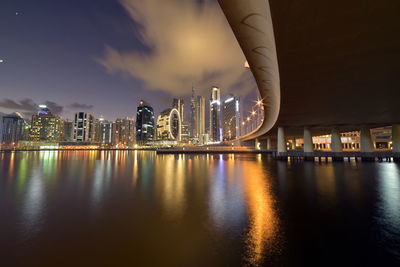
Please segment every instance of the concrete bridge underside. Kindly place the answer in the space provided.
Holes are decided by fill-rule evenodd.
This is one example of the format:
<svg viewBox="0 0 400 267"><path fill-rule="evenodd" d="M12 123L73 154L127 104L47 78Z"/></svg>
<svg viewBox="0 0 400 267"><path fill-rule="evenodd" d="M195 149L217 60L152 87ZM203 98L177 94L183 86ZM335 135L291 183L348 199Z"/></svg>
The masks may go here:
<svg viewBox="0 0 400 267"><path fill-rule="evenodd" d="M286 136L303 136L305 127L309 128L313 135L331 133L332 127L342 131L357 130L364 126L373 127L400 123L400 25L398 17L400 13L400 1L396 0L375 1L355 0L331 0L327 1L307 0L302 1L288 0L218 0L248 61L265 104L265 119L262 125L254 132L246 136L247 140L276 134L278 127L285 127Z"/></svg>

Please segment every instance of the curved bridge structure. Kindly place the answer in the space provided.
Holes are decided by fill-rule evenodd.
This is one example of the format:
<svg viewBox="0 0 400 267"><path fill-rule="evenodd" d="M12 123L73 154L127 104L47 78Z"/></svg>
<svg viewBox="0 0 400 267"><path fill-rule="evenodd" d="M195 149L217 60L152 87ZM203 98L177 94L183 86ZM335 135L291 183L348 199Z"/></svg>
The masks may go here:
<svg viewBox="0 0 400 267"><path fill-rule="evenodd" d="M278 128L282 128L281 134L303 136L306 130L318 134L389 125L395 125L393 135L397 135L400 121L400 25L398 17L400 13L400 1L394 0L376 1L354 0L330 0L326 1L308 0L301 1L289 0L219 0L220 5L247 59L256 81L265 106L264 122L258 129L243 138L250 139L275 134Z"/></svg>

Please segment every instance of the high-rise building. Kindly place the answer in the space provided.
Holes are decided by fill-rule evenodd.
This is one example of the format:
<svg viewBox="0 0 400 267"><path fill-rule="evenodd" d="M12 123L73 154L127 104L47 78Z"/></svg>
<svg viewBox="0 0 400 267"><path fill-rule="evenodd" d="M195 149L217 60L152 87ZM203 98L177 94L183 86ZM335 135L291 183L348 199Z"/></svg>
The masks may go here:
<svg viewBox="0 0 400 267"><path fill-rule="evenodd" d="M202 96L198 96L196 97L195 108L195 129L194 136L199 140L202 138L200 137L206 133L205 126L205 98Z"/></svg>
<svg viewBox="0 0 400 267"><path fill-rule="evenodd" d="M52 114L50 110L44 105L38 106L41 108L37 114L32 116L32 120L29 138L32 141L36 141L55 142L62 141L64 138L63 126L64 126L63 120L58 116Z"/></svg>
<svg viewBox="0 0 400 267"><path fill-rule="evenodd" d="M227 99L224 101L223 106L222 114L223 136L223 140L231 140L235 139L240 136L240 109L239 111L240 103L240 98L232 95L229 95Z"/></svg>
<svg viewBox="0 0 400 267"><path fill-rule="evenodd" d="M192 85L192 94L191 99L190 108L189 129L189 134L191 138L195 137L196 119L196 102L195 93L195 89Z"/></svg>
<svg viewBox="0 0 400 267"><path fill-rule="evenodd" d="M210 110L209 133L210 141L215 142L220 142L221 140L221 107L220 94L220 90L219 88L215 86L211 88L210 103Z"/></svg>
<svg viewBox="0 0 400 267"><path fill-rule="evenodd" d="M68 121L64 121L64 141L68 141L69 142L73 141L74 137L74 122L70 121L66 120Z"/></svg>
<svg viewBox="0 0 400 267"><path fill-rule="evenodd" d="M7 115L3 116L2 121L2 125L1 130L2 128L2 137L1 141L3 146L15 146L17 145L19 141L27 140L27 136L28 130L29 129L28 125L21 115L18 113L13 113L15 114Z"/></svg>
<svg viewBox="0 0 400 267"><path fill-rule="evenodd" d="M113 128L113 123L106 120L103 119L105 118L100 118L99 121L99 131L98 140L97 140L100 144L105 145L111 145L113 140L112 138Z"/></svg>
<svg viewBox="0 0 400 267"><path fill-rule="evenodd" d="M190 138L189 131L189 123L185 122L182 122L181 131L181 142L184 143L189 143Z"/></svg>
<svg viewBox="0 0 400 267"><path fill-rule="evenodd" d="M101 142L100 141L101 134L100 127L101 121L104 121L104 119L101 115L99 118L95 118L94 123L94 137L93 141L97 143Z"/></svg>
<svg viewBox="0 0 400 267"><path fill-rule="evenodd" d="M107 146L112 144L113 140L112 138L113 134L113 123L106 120L105 120L103 116L100 116L100 118L96 119L94 124L95 132L95 142L96 142L102 145L106 145Z"/></svg>
<svg viewBox="0 0 400 267"><path fill-rule="evenodd" d="M177 109L173 108L174 109L167 109L160 113L157 120L157 139L160 140L172 140L181 141L181 132L182 128L181 117L179 112Z"/></svg>
<svg viewBox="0 0 400 267"><path fill-rule="evenodd" d="M79 113L75 113L74 120L74 135L73 139L78 142L94 142L95 140L95 119L93 115L89 113L83 112L77 112Z"/></svg>
<svg viewBox="0 0 400 267"><path fill-rule="evenodd" d="M139 105L137 109L136 130L136 138L137 142L141 143L145 143L147 141L152 141L154 138L155 131L154 124L154 113L153 109L149 104L142 100Z"/></svg>
<svg viewBox="0 0 400 267"><path fill-rule="evenodd" d="M119 147L130 147L134 145L135 141L135 122L133 118L125 117L127 118L120 118L116 120L113 126L113 144Z"/></svg>
<svg viewBox="0 0 400 267"><path fill-rule="evenodd" d="M180 119L182 123L184 120L184 100L180 98L178 99L179 98L174 98L173 101L172 108L174 108L178 110L180 115Z"/></svg>

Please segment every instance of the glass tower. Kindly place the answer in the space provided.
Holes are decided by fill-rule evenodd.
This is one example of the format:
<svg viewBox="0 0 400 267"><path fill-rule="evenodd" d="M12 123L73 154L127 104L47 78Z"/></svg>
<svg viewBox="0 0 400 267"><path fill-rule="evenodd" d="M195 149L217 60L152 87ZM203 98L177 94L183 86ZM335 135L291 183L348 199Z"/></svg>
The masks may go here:
<svg viewBox="0 0 400 267"><path fill-rule="evenodd" d="M223 141L235 139L240 136L240 109L239 111L240 102L239 97L238 97L231 95L224 101L223 106L222 116L223 132Z"/></svg>
<svg viewBox="0 0 400 267"><path fill-rule="evenodd" d="M221 124L221 110L220 93L220 89L217 87L212 87L211 89L210 102L210 119L209 123L210 139L213 142L220 142L221 140L221 131L222 133Z"/></svg>
<svg viewBox="0 0 400 267"><path fill-rule="evenodd" d="M152 141L154 138L154 113L153 109L149 104L142 100L139 105L137 109L136 130L136 138L137 142L142 143L146 142L147 141Z"/></svg>

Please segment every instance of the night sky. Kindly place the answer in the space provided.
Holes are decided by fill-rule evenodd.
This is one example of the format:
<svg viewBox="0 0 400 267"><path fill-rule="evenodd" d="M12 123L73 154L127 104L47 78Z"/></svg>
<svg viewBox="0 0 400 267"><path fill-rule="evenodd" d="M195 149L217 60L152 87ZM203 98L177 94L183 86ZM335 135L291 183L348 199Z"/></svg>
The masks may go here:
<svg viewBox="0 0 400 267"><path fill-rule="evenodd" d="M70 119L76 111L89 111L97 116L102 115L107 119L113 120L119 117L134 116L139 100L143 99L149 102L155 107L156 115L165 108L170 107L173 97L184 97L186 102L186 114L189 110L189 99L193 83L198 93L208 98L210 87L214 85L221 87L223 97L229 93L237 94L246 101L248 110L252 99L256 98L256 86L250 71L243 67L245 59L216 1L174 0L94 0L2 0L0 6L0 113L8 113L19 111L28 117L35 112L37 104L47 104L53 112Z"/></svg>

